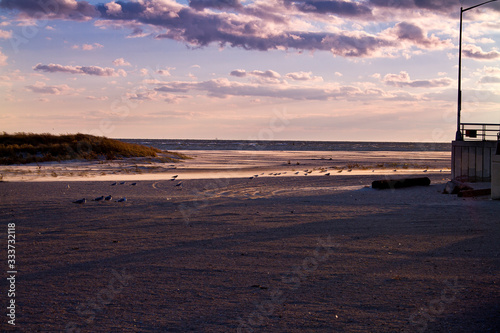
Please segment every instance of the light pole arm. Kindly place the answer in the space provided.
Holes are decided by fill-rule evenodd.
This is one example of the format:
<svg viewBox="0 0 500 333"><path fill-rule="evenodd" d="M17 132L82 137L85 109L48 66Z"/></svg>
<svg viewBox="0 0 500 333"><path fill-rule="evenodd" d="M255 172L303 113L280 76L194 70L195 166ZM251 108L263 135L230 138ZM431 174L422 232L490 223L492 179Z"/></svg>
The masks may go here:
<svg viewBox="0 0 500 333"><path fill-rule="evenodd" d="M464 9L461 8L462 13L464 12L475 8L486 4L489 3L494 2L499 0L489 0L491 1L487 1L471 7Z"/></svg>

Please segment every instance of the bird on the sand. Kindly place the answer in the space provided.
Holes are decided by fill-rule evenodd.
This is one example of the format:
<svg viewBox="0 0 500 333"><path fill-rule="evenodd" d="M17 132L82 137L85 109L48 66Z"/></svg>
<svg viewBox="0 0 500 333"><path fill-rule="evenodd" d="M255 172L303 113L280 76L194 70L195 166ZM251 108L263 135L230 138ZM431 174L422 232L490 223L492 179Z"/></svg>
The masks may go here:
<svg viewBox="0 0 500 333"><path fill-rule="evenodd" d="M98 197L92 200L95 201L100 201L104 199L104 196L99 196L101 197Z"/></svg>
<svg viewBox="0 0 500 333"><path fill-rule="evenodd" d="M108 201L112 200L112 196L110 195L107 196L103 199L107 201Z"/></svg>
<svg viewBox="0 0 500 333"><path fill-rule="evenodd" d="M181 185L182 187L182 182L179 182L179 183L174 186L180 187Z"/></svg>
<svg viewBox="0 0 500 333"><path fill-rule="evenodd" d="M125 202L128 200L124 197L122 198L117 200L117 202Z"/></svg>
<svg viewBox="0 0 500 333"><path fill-rule="evenodd" d="M124 181L119 183L121 185L123 185L127 182Z"/></svg>
<svg viewBox="0 0 500 333"><path fill-rule="evenodd" d="M325 176L330 176L330 173L326 173Z"/></svg>
<svg viewBox="0 0 500 333"><path fill-rule="evenodd" d="M178 177L178 175L175 175L171 177L174 178L174 179Z"/></svg>
<svg viewBox="0 0 500 333"><path fill-rule="evenodd" d="M135 182L130 185L132 186L136 186L138 184Z"/></svg>
<svg viewBox="0 0 500 333"><path fill-rule="evenodd" d="M115 182L112 184L110 185L113 186L117 185L117 183Z"/></svg>
<svg viewBox="0 0 500 333"><path fill-rule="evenodd" d="M86 198L84 198L79 200L73 201L73 203L78 204L82 204L86 203Z"/></svg>

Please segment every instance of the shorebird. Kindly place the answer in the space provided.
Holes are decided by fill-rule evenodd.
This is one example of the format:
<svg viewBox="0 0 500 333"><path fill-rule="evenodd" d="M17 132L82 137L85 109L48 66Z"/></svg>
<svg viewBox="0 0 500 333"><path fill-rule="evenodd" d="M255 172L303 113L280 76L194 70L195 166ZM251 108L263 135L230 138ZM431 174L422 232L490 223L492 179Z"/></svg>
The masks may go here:
<svg viewBox="0 0 500 333"><path fill-rule="evenodd" d="M119 183L121 185L123 185L127 182L124 181Z"/></svg>
<svg viewBox="0 0 500 333"><path fill-rule="evenodd" d="M134 183L131 184L131 186L136 186L138 184L134 182Z"/></svg>
<svg viewBox="0 0 500 333"><path fill-rule="evenodd" d="M171 177L174 179L178 177L178 176L179 175L175 175Z"/></svg>
<svg viewBox="0 0 500 333"><path fill-rule="evenodd" d="M107 196L103 199L107 201L108 201L112 200L112 196L110 195Z"/></svg>
<svg viewBox="0 0 500 333"><path fill-rule="evenodd" d="M79 200L73 201L73 203L78 204L82 204L86 203L86 199L84 198Z"/></svg>
<svg viewBox="0 0 500 333"><path fill-rule="evenodd" d="M113 186L117 185L117 183L115 182L112 184L110 185Z"/></svg>
<svg viewBox="0 0 500 333"><path fill-rule="evenodd" d="M180 187L178 186L182 186L182 182L179 182L179 183L174 186Z"/></svg>
<svg viewBox="0 0 500 333"><path fill-rule="evenodd" d="M119 202L125 202L128 200L125 198L126 197L122 198L116 201Z"/></svg>
<svg viewBox="0 0 500 333"><path fill-rule="evenodd" d="M98 197L92 200L95 201L100 201L104 199L104 196L99 196L101 197Z"/></svg>
<svg viewBox="0 0 500 333"><path fill-rule="evenodd" d="M326 173L325 176L330 176L330 173Z"/></svg>

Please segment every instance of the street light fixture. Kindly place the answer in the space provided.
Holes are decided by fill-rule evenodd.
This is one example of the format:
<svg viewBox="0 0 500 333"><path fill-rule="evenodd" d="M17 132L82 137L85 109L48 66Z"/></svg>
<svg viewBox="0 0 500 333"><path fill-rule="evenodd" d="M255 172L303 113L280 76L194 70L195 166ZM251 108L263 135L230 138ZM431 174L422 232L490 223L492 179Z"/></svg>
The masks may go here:
<svg viewBox="0 0 500 333"><path fill-rule="evenodd" d="M460 24L459 47L459 55L458 78L458 89L457 120L457 124L456 141L464 141L460 130L461 118L462 93L461 86L461 71L462 65L461 67L462 61L462 35L463 17L463 13L467 11L486 4L497 1L498 0L490 0L468 8L463 9L463 7L460 8Z"/></svg>

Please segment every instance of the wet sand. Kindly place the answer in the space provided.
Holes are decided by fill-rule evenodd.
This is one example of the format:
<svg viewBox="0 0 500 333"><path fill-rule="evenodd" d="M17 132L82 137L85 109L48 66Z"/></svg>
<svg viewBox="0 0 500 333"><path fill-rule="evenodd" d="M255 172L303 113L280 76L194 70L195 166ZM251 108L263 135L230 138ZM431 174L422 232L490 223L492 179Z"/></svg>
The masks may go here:
<svg viewBox="0 0 500 333"><path fill-rule="evenodd" d="M376 190L368 188L373 180L396 177L415 176L416 171L381 169L358 174L332 171L328 178L322 168L336 161L302 159L299 170L318 168L306 176L285 177L268 173L278 173L276 166L254 166L238 179L230 177L191 179L179 171L178 179L171 180L172 174L164 178L128 180L123 185L107 179L78 181L68 178L57 181L7 181L0 183L0 220L5 231L9 222L16 225L16 330L22 332L348 332L493 332L500 330L498 320L500 297L498 276L500 247L500 203L485 197L463 199L441 193L450 174L436 160L425 174L432 180L431 186L389 190ZM184 168L209 169L193 160L185 162ZM90 199L112 194L112 201L94 201ZM6 321L3 313L2 330L14 330ZM292 167L284 162L280 172L290 172ZM84 205L71 202L84 197L89 199ZM6 279L2 279L2 295L8 287ZM266 175L249 179L247 172ZM125 196L126 202L115 202ZM2 258L7 258L4 245Z"/></svg>
<svg viewBox="0 0 500 333"><path fill-rule="evenodd" d="M426 152L360 151L353 152L339 151L332 152L310 151L243 151L215 150L191 151L177 151L192 158L173 163L162 163L152 159L143 158L118 160L55 162L37 164L0 166L0 174L5 181L84 181L95 180L99 181L122 180L165 180L177 175L185 179L230 178L241 178L255 176L286 176L323 175L327 173L345 175L348 171L358 175L373 174L377 175L394 174L394 170L402 171L406 174L425 174L422 172L450 172L450 152Z"/></svg>

